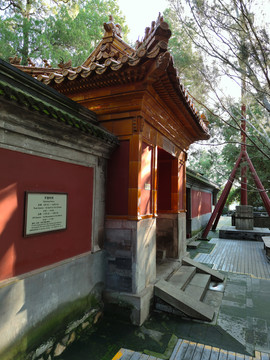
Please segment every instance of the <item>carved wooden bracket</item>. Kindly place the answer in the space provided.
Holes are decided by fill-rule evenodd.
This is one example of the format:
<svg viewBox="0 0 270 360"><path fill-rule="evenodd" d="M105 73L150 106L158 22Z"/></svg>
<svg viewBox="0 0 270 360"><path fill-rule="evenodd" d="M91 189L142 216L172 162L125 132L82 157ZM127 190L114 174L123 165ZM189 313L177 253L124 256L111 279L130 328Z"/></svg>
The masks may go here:
<svg viewBox="0 0 270 360"><path fill-rule="evenodd" d="M139 115L139 116L136 117L138 118L134 118L132 122L132 126L133 132L141 132L143 131L144 123L144 119L143 117Z"/></svg>

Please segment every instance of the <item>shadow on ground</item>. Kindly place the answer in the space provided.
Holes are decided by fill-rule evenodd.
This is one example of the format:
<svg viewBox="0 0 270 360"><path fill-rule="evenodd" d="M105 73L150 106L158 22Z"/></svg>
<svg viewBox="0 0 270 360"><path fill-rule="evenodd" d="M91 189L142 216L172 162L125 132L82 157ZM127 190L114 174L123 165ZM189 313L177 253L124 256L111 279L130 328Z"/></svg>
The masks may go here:
<svg viewBox="0 0 270 360"><path fill-rule="evenodd" d="M111 360L121 347L130 349L140 352L149 351L164 354L173 335L177 337L209 345L244 354L247 354L243 345L242 345L218 326L182 319L176 316L163 313L153 312L148 320L140 327L131 325L128 319L120 319L119 316L113 315L109 312L105 311L105 315L98 325L95 332L91 334L86 335L77 342L69 347L60 359L63 360Z"/></svg>

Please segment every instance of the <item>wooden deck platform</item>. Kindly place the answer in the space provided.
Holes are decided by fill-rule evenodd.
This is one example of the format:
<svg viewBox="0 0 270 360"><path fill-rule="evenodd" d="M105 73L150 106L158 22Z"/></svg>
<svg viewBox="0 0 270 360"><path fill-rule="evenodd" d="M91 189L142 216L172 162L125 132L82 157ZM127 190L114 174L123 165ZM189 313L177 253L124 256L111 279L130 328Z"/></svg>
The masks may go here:
<svg viewBox="0 0 270 360"><path fill-rule="evenodd" d="M256 351L254 357L233 352L190 341L179 339L169 359L170 360L270 360L270 354L265 353ZM122 348L118 352L113 358L112 360L162 360L162 358L156 357L152 355L149 355Z"/></svg>
<svg viewBox="0 0 270 360"><path fill-rule="evenodd" d="M196 256L194 260L202 263L213 264L213 269L231 272L253 275L256 277L268 279L270 278L270 265L265 255L263 242L254 241L230 240L214 238L210 240L210 243L216 244L213 250L210 254L203 254L201 253Z"/></svg>

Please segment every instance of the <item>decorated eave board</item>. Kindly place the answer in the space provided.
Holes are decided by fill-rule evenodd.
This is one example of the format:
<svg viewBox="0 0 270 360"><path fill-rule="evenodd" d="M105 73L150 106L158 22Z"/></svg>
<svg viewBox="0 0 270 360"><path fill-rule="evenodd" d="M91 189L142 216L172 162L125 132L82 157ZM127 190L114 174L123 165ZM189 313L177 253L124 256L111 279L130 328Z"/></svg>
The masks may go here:
<svg viewBox="0 0 270 360"><path fill-rule="evenodd" d="M171 35L171 30L160 14L157 20L152 22L151 27L146 27L143 41L137 41L134 49L121 39L121 30L120 25L114 24L112 16L109 22L103 24L105 32L102 40L81 66L73 67L71 61L58 63L58 68L52 68L47 60L43 60L45 67L36 67L29 58L27 66L21 66L19 57L10 58L10 62L18 68L36 78L43 83L51 86L60 92L76 100L76 94L88 93L102 89L125 86L131 84L140 84L145 83L151 86L157 96L168 108L177 120L177 131L187 135L186 146L195 141L209 139L208 123L204 115L199 114L181 83L180 79L174 66L173 59L168 49L168 42Z"/></svg>

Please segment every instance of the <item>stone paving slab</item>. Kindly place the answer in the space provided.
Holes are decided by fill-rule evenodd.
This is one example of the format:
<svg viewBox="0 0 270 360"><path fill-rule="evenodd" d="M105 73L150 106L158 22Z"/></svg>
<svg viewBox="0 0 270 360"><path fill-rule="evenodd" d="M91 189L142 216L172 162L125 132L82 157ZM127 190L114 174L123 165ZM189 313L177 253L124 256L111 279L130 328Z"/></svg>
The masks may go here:
<svg viewBox="0 0 270 360"><path fill-rule="evenodd" d="M263 242L219 239L214 238L209 242L217 244L210 254L200 254L194 259L197 261L212 264L214 268L228 273L227 278L226 286L219 313L217 323L220 327L236 339L251 353L255 350L261 351L266 353L270 352L270 265L266 258L263 248Z"/></svg>

